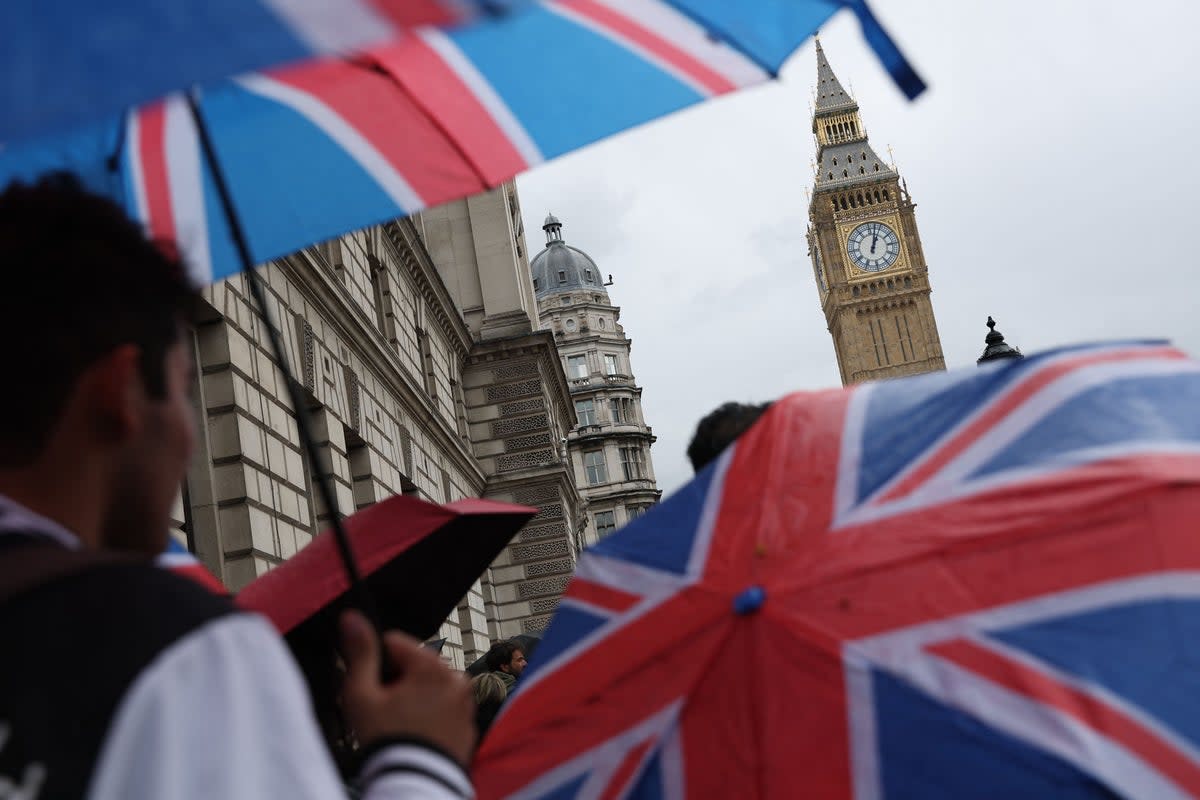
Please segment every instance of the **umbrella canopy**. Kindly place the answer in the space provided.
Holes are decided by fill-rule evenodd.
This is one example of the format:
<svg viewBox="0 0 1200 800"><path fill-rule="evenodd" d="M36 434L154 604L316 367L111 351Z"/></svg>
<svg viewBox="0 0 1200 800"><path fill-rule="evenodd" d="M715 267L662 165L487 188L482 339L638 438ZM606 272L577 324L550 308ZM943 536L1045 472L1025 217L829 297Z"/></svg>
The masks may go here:
<svg viewBox="0 0 1200 800"><path fill-rule="evenodd" d="M78 130L0 149L0 184L60 168L78 173L89 187L116 200L158 238L177 243L201 281L220 279L242 268L214 177L222 175L253 262L260 263L319 241L487 189L536 164L689 105L767 80L811 33L843 4L857 11L869 40L910 95L922 87L862 2L831 3L826 0L748 0L738 3L708 0L557 0L532 5L490 21L447 31L426 28L351 58L323 58L210 85L186 97L179 94ZM206 155L198 118L211 139L215 164Z"/></svg>
<svg viewBox="0 0 1200 800"><path fill-rule="evenodd" d="M397 495L360 511L344 521L362 573L379 609L382 627L401 630L423 640L433 635L469 589L523 524L536 513L535 509L480 500L463 500L443 506ZM327 530L293 557L246 586L235 598L239 605L266 615L281 633L309 635L309 630L318 629L318 638L333 643L336 614L344 605L350 583L338 560L337 545Z"/></svg>
<svg viewBox="0 0 1200 800"><path fill-rule="evenodd" d="M709 797L725 790L746 798L1200 797L1200 364L1162 343L1073 347L983 367L786 397L685 489L585 553L535 660L477 757L474 776L480 798Z"/></svg>
<svg viewBox="0 0 1200 800"><path fill-rule="evenodd" d="M99 4L69 0L0 3L0 105L9 110L0 119L0 142L10 142L90 122L195 83L206 83L236 74L311 57L315 54L341 52L396 37L413 26L456 24L479 14L502 12L516 0L242 0L227 3L208 0L108 0Z"/></svg>

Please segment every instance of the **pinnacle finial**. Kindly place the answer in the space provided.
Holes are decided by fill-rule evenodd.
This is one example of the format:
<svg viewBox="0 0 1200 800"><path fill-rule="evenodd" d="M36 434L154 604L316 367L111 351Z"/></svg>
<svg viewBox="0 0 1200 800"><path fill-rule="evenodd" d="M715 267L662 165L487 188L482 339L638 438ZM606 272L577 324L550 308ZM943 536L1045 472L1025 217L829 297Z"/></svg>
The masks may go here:
<svg viewBox="0 0 1200 800"><path fill-rule="evenodd" d="M985 338L985 350L977 362L979 366L993 361L1025 358L1019 349L1006 343L1003 334L996 329L996 321L989 315L986 322L989 332Z"/></svg>

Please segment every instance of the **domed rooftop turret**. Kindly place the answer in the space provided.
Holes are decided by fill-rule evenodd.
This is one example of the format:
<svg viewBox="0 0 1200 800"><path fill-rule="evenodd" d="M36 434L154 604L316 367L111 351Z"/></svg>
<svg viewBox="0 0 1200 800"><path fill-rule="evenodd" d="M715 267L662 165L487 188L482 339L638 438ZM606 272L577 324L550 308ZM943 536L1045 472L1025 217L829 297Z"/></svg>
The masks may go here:
<svg viewBox="0 0 1200 800"><path fill-rule="evenodd" d="M996 324L990 315L987 320L988 333L985 338L985 350L976 363L980 365L1000 360L1023 359L1024 356L1019 349L1009 345L1005 340L1003 334L995 328Z"/></svg>
<svg viewBox="0 0 1200 800"><path fill-rule="evenodd" d="M536 255L530 263L535 292L539 299L558 293L565 293L585 289L589 291L602 293L607 298L604 279L595 263L585 252L564 243L561 232L562 224L552 213L546 217L543 227L547 237L547 247Z"/></svg>

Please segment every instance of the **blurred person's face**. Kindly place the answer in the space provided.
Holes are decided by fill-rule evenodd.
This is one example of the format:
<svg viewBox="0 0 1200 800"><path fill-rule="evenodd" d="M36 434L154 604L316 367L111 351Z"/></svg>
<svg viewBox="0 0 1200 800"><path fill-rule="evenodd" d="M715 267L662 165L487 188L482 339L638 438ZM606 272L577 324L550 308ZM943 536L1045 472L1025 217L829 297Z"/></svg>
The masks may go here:
<svg viewBox="0 0 1200 800"><path fill-rule="evenodd" d="M509 664L502 666L503 670L517 677L521 675L527 663L524 653L520 650L515 650Z"/></svg>
<svg viewBox="0 0 1200 800"><path fill-rule="evenodd" d="M165 354L165 395L158 398L147 392L139 374L134 375L128 388L127 412L132 422L119 453L110 504L103 531L103 545L110 548L156 555L165 548L172 507L181 487L195 443L194 414L191 399L194 373L192 359L182 334Z"/></svg>

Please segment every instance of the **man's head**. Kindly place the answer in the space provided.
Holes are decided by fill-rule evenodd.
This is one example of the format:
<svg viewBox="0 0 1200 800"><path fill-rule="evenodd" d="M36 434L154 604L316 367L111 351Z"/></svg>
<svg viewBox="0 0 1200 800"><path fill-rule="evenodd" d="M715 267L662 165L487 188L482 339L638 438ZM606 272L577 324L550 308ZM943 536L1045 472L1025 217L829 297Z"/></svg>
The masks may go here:
<svg viewBox="0 0 1200 800"><path fill-rule="evenodd" d="M703 418L698 424L695 433L687 450L688 457L697 473L719 456L724 449L755 423L762 414L770 407L770 403L755 405L730 402L722 405Z"/></svg>
<svg viewBox="0 0 1200 800"><path fill-rule="evenodd" d="M523 651L519 645L511 641L504 641L493 646L485 656L485 662L489 670L495 672L504 672L519 677L523 671L527 662Z"/></svg>
<svg viewBox="0 0 1200 800"><path fill-rule="evenodd" d="M12 184L0 194L0 263L4 272L6 302L0 312L0 335L9 382L0 396L0 490L21 501L56 489L60 508L86 502L87 510L71 509L81 521L88 513L95 527L91 544L156 553L164 544L171 506L185 472L195 436L189 398L193 366L183 335L196 295L181 264L150 242L116 205L82 190L73 179L57 175L33 185ZM63 477L59 486L45 486L57 473ZM34 508L50 517L52 509Z"/></svg>

